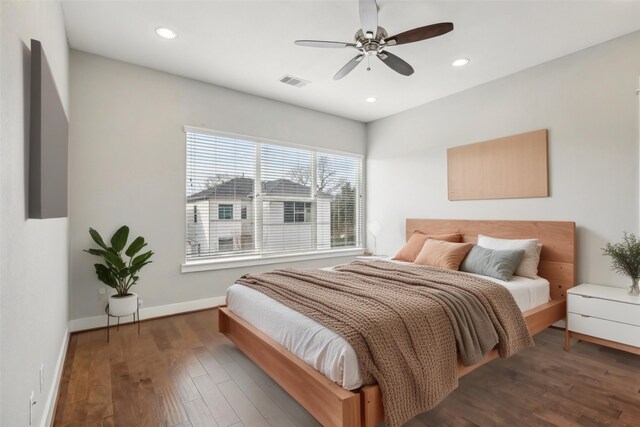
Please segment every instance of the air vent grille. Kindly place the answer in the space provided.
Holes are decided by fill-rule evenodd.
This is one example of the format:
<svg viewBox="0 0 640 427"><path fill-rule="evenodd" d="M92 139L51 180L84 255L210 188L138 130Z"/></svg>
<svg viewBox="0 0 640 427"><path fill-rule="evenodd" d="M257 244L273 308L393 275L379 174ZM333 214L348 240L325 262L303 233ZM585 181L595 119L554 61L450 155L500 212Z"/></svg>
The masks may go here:
<svg viewBox="0 0 640 427"><path fill-rule="evenodd" d="M300 88L305 86L309 84L311 82L289 75L284 75L280 80L282 83L296 87Z"/></svg>

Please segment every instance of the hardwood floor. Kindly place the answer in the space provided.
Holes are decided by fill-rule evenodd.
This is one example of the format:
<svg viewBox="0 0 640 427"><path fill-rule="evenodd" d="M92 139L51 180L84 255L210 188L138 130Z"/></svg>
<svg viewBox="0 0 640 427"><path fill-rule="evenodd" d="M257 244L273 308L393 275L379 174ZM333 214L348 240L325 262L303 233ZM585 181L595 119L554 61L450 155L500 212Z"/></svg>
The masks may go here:
<svg viewBox="0 0 640 427"><path fill-rule="evenodd" d="M319 425L306 411L217 331L217 314L216 309L142 322L140 336L131 324L111 332L111 343L107 344L104 329L76 334L71 337L63 374L54 422L55 426L222 426L245 427L264 426L283 427ZM563 331L549 329L536 336L536 347L522 352L509 359L494 361L462 378L458 389L433 410L420 415L408 423L406 427L443 426L640 426L640 357L587 343L574 344L570 353L563 352Z"/></svg>

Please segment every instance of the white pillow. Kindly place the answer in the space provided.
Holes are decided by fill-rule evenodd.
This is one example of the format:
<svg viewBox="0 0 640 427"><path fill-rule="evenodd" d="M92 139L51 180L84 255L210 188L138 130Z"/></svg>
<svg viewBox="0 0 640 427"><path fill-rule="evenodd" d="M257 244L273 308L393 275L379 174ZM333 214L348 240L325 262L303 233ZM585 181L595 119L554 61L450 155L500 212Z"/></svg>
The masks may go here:
<svg viewBox="0 0 640 427"><path fill-rule="evenodd" d="M525 252L521 262L514 274L516 275L533 279L537 279L538 266L540 258L540 254L542 247L538 239L500 239L482 235L478 235L478 239L477 244L482 247L495 250L524 250Z"/></svg>

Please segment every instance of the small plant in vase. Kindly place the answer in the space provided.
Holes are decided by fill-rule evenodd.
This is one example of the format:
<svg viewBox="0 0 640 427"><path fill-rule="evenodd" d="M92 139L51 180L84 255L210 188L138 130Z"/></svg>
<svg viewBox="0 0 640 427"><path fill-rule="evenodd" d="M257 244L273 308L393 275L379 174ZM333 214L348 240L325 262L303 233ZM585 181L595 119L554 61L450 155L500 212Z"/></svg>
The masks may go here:
<svg viewBox="0 0 640 427"><path fill-rule="evenodd" d="M631 280L628 290L629 295L636 296L640 295L640 287L639 283L640 275L640 243L635 234L624 232L623 241L615 244L607 243L603 249L603 254L612 258L612 270L628 276Z"/></svg>
<svg viewBox="0 0 640 427"><path fill-rule="evenodd" d="M147 245L143 237L139 236L127 247L127 243L129 235L129 227L123 225L113 235L110 240L110 245L107 245L99 233L93 228L89 229L90 236L99 247L88 249L84 251L103 259L103 263L94 264L95 270L99 280L116 291L116 294L109 297L109 313L114 316L123 316L130 315L136 312L138 307L138 299L137 294L130 292L131 287L137 283L139 279L138 274L143 267L151 262L152 250L140 254L141 250ZM123 251L128 260L123 259Z"/></svg>

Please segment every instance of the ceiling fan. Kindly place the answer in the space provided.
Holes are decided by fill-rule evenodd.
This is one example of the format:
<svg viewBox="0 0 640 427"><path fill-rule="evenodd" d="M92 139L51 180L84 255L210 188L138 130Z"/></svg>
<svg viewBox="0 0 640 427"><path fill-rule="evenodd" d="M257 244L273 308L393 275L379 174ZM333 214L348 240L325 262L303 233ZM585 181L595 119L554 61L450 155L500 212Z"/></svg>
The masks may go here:
<svg viewBox="0 0 640 427"><path fill-rule="evenodd" d="M324 48L353 48L359 51L358 55L353 58L336 73L333 79L338 80L344 77L350 72L366 57L375 55L384 63L392 69L402 75L408 76L414 73L414 69L408 63L397 56L387 51L387 48L398 45L411 43L436 37L452 31L454 27L452 23L448 22L434 24L412 29L390 37L386 30L378 25L378 8L375 0L359 0L359 13L362 27L355 35L355 43L312 40L296 40L295 44L300 46Z"/></svg>

